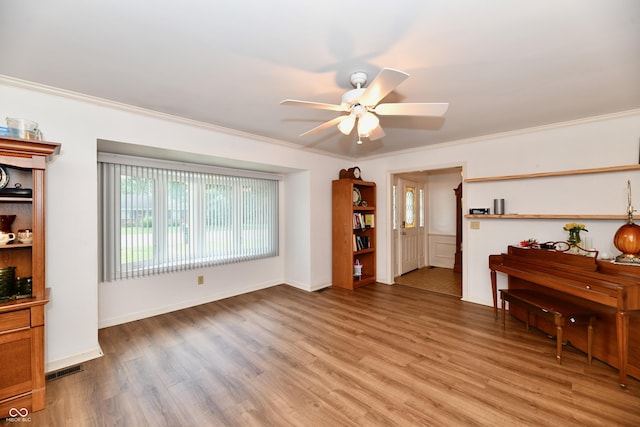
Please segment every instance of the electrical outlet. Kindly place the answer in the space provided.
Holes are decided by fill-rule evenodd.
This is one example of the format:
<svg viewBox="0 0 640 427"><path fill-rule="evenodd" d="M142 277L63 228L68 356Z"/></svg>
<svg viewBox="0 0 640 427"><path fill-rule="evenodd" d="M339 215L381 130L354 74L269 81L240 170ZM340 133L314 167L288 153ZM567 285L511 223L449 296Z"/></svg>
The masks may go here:
<svg viewBox="0 0 640 427"><path fill-rule="evenodd" d="M471 221L470 224L470 228L473 229L480 229L480 222L478 221Z"/></svg>
<svg viewBox="0 0 640 427"><path fill-rule="evenodd" d="M203 285L204 283L204 275L203 277L202 275L197 277L197 281L198 285Z"/></svg>

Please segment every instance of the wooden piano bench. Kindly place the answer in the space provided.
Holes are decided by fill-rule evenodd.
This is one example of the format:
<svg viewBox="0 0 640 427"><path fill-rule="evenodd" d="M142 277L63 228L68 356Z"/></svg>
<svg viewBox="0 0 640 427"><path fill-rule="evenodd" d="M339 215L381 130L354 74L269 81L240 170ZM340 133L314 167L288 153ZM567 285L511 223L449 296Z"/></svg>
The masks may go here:
<svg viewBox="0 0 640 427"><path fill-rule="evenodd" d="M529 330L529 318L530 312L549 320L553 321L556 328L556 353L557 363L561 364L563 328L565 326L587 326L587 347L588 363L591 364L592 360L593 326L596 319L596 314L583 307L570 302L531 290L523 289L500 289L503 326L504 331L506 324L505 300L511 304L518 305L525 309L527 314L526 321L527 330Z"/></svg>

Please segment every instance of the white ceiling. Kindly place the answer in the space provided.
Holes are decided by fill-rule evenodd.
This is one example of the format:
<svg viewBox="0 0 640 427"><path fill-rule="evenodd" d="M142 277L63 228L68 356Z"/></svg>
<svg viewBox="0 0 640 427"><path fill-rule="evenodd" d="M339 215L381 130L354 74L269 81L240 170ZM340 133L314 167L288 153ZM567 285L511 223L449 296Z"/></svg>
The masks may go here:
<svg viewBox="0 0 640 427"><path fill-rule="evenodd" d="M177 1L147 0L1 0L0 5L0 74L175 115L351 158L362 158L428 145L640 108L640 0L373 0L361 2L338 0L309 1L281 0ZM349 76L353 71L367 71L372 79L383 67L396 68L412 75L384 100L395 102L449 102L451 107L444 118L381 117L386 136L381 140L355 144L355 135L345 136L334 128L305 138L298 135L334 117L339 113L278 105L281 100L290 98L338 104L343 93L350 89Z"/></svg>

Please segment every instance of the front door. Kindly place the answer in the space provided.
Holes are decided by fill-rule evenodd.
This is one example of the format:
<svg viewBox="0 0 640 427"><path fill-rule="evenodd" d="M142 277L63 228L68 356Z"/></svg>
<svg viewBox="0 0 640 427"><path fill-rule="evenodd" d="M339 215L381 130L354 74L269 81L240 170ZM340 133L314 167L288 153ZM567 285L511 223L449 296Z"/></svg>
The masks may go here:
<svg viewBox="0 0 640 427"><path fill-rule="evenodd" d="M418 210L418 184L414 182L402 180L402 185L403 191L400 204L401 210L400 237L401 258L400 269L400 274L404 274L413 270L418 269L419 254L418 247L418 220L417 216Z"/></svg>

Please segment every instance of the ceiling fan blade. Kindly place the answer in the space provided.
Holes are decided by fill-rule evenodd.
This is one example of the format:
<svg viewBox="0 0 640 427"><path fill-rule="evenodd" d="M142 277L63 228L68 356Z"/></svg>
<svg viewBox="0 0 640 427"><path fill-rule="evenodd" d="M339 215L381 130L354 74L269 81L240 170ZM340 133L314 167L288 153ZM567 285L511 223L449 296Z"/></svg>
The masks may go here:
<svg viewBox="0 0 640 427"><path fill-rule="evenodd" d="M370 132L369 136L369 140L377 140L383 138L385 135L385 133L381 126L378 125L374 130Z"/></svg>
<svg viewBox="0 0 640 427"><path fill-rule="evenodd" d="M384 68L368 86L365 91L359 99L359 103L365 106L372 107L376 105L410 75L401 71L389 68Z"/></svg>
<svg viewBox="0 0 640 427"><path fill-rule="evenodd" d="M281 105L296 106L310 108L327 110L336 111L347 111L341 105L322 103L306 101L287 99L280 102Z"/></svg>
<svg viewBox="0 0 640 427"><path fill-rule="evenodd" d="M338 124L348 116L342 115L323 123L316 127L300 135L301 137L316 133L331 127Z"/></svg>
<svg viewBox="0 0 640 427"><path fill-rule="evenodd" d="M449 107L449 103L388 103L386 104L381 104L375 107L372 111L380 115L420 116L432 116L439 117L444 115Z"/></svg>

